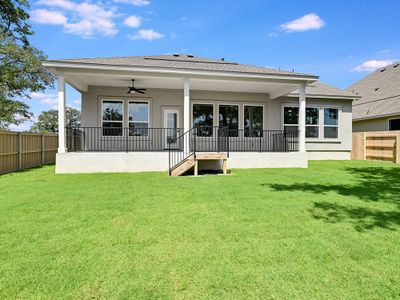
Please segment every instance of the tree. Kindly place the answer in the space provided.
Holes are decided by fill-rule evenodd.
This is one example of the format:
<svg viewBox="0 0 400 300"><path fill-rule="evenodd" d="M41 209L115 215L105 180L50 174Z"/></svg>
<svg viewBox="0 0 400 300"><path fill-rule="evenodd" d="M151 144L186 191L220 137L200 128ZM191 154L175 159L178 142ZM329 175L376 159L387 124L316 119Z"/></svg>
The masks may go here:
<svg viewBox="0 0 400 300"><path fill-rule="evenodd" d="M29 105L19 100L24 98L29 99L30 92L43 92L45 88L53 85L54 79L51 73L42 66L42 62L47 58L41 51L31 46L28 39L33 33L30 26L27 22L29 15L25 10L29 8L28 0L1 0L0 3L0 128L7 128L11 124L19 124L33 116L29 109Z"/></svg>
<svg viewBox="0 0 400 300"><path fill-rule="evenodd" d="M58 111L53 109L51 110L42 112L38 117L37 121L31 128L32 131L40 132L45 133L58 133ZM79 127L81 123L81 114L79 110L73 108L67 107L66 112L66 123L67 127Z"/></svg>

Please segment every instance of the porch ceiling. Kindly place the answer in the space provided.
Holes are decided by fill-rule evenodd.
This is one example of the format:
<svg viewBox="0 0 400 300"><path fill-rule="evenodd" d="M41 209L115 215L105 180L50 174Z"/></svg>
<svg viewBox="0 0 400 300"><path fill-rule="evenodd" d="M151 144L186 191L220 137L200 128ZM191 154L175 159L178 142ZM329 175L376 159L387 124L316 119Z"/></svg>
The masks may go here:
<svg viewBox="0 0 400 300"><path fill-rule="evenodd" d="M269 94L271 99L284 95L299 88L299 81L281 80L240 79L238 78L232 79L208 78L190 78L190 90L197 90L222 91L253 93L262 93ZM131 79L135 79L135 86L142 88L183 89L183 82L182 78L149 76L131 74L129 75L75 74L64 73L65 79L68 83L81 92L87 91L88 86L100 86L127 87L131 85Z"/></svg>

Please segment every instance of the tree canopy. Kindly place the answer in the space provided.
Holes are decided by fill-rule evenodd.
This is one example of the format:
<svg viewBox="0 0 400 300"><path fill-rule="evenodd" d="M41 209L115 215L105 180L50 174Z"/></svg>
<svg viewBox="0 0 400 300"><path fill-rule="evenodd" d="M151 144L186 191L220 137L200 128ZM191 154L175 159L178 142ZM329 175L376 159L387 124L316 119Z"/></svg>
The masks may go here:
<svg viewBox="0 0 400 300"><path fill-rule="evenodd" d="M38 119L35 123L31 128L32 131L47 133L58 133L58 111L53 109L46 111L42 112L38 117ZM79 127L81 123L81 114L79 110L73 108L67 107L66 112L66 127Z"/></svg>
<svg viewBox="0 0 400 300"><path fill-rule="evenodd" d="M0 3L0 128L6 128L11 124L19 124L32 116L28 105L20 99L30 99L29 94L33 92L43 92L45 88L53 85L54 79L51 73L42 66L42 62L46 57L43 52L30 45L28 37L33 34L30 24L27 23L29 15L26 11L29 7L28 1L24 0L1 0Z"/></svg>

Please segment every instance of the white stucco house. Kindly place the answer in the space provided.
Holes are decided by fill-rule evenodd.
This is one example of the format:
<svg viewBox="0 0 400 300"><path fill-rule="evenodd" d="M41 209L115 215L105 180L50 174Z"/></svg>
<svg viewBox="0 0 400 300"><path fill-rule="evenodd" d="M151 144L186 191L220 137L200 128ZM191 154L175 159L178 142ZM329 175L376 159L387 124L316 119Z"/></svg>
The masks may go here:
<svg viewBox="0 0 400 300"><path fill-rule="evenodd" d="M174 54L172 55L48 60L43 64L58 77L59 143L56 165L56 173L168 171L173 175L178 175L191 168L212 168L226 161L229 168L307 167L308 160L327 159L351 159L352 101L356 96L319 82L317 76L248 65L225 61L201 58L190 55ZM65 83L69 84L82 93L82 124L80 128L65 128Z"/></svg>

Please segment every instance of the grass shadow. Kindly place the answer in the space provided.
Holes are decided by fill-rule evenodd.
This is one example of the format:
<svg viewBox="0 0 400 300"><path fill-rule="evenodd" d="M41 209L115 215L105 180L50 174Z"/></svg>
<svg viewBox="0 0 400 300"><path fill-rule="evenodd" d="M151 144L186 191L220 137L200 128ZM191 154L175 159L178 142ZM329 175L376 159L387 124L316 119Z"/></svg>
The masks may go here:
<svg viewBox="0 0 400 300"><path fill-rule="evenodd" d="M396 229L400 224L400 169L396 167L392 168L372 167L352 167L344 170L353 178L345 184L318 184L306 183L284 184L263 184L263 186L267 186L276 191L294 192L298 191L312 193L320 195L325 195L329 193L334 193L344 196L355 197L366 202L385 203L393 205L397 208L390 211L385 211L373 208L368 208L364 206L357 207L328 202L315 202L313 208L309 211L314 218L333 223L340 222L350 222L354 224L355 228L359 231L379 227L389 229Z"/></svg>

